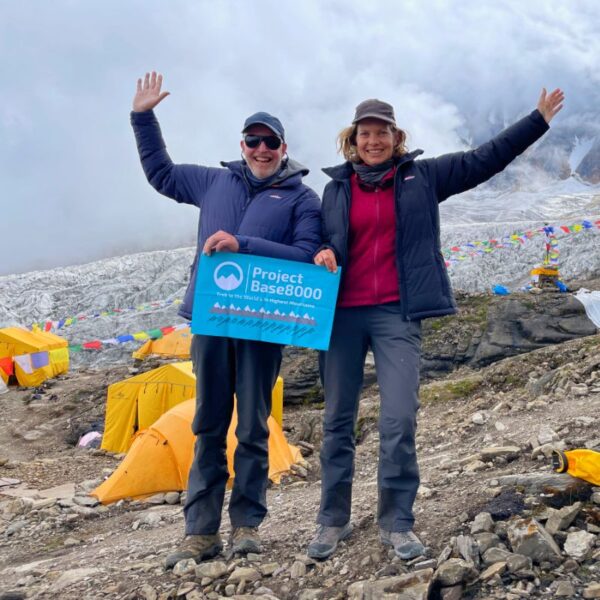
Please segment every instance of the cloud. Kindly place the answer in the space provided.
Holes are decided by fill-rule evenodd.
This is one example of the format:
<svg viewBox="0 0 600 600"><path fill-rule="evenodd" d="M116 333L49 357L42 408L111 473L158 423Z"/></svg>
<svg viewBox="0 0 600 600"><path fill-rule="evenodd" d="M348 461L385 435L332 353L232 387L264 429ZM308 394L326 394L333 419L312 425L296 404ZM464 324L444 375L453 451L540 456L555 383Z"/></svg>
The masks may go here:
<svg viewBox="0 0 600 600"><path fill-rule="evenodd" d="M408 131L410 147L422 147L429 156L461 148L482 140L535 106L541 85L566 89L568 105L556 121L586 128L599 112L600 9L593 0L520 3L515 0L482 4L472 0L459 3L340 0L293 3L270 1L146 1L90 3L62 0L5 4L0 29L3 99L0 109L0 177L3 184L4 230L0 240L0 274L81 262L130 251L194 243L197 211L160 197L144 182L127 119L136 78L153 67L165 73L165 86L171 93L157 111L173 160L215 165L221 160L239 157L239 127L247 115L261 108L279 115L287 126L290 154L311 168L307 182L320 191L326 180L319 168L337 162L334 137L352 118L354 106L365 97L379 97L395 104L399 124Z"/></svg>

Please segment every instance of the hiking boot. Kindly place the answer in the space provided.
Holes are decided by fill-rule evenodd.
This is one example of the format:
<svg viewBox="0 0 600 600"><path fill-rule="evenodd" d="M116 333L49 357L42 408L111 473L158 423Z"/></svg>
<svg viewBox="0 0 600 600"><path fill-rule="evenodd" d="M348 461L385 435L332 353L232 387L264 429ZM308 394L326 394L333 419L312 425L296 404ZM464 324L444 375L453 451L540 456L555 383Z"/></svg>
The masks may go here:
<svg viewBox="0 0 600 600"><path fill-rule="evenodd" d="M237 527L232 529L231 536L229 542L231 554L262 553L262 546L260 537L258 533L258 527Z"/></svg>
<svg viewBox="0 0 600 600"><path fill-rule="evenodd" d="M188 535L175 551L167 556L165 560L165 569L171 569L180 561L186 559L193 559L198 562L212 558L219 554L222 550L223 546L219 533L212 535Z"/></svg>
<svg viewBox="0 0 600 600"><path fill-rule="evenodd" d="M399 532L391 532L380 528L380 540L384 545L393 546L396 555L403 560L409 560L425 554L425 547L413 531Z"/></svg>
<svg viewBox="0 0 600 600"><path fill-rule="evenodd" d="M310 558L317 559L324 559L329 557L336 549L339 542L347 538L352 532L352 526L350 522L345 525L340 527L331 527L319 525L315 536L311 541L307 549L307 554Z"/></svg>

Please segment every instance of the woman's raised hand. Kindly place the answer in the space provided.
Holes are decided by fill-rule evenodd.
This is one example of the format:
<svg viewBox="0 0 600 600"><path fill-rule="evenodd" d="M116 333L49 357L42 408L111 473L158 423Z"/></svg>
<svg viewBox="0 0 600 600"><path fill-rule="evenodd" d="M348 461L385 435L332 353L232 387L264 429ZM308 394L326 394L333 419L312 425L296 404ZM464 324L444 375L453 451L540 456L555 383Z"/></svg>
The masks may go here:
<svg viewBox="0 0 600 600"><path fill-rule="evenodd" d="M548 124L556 114L563 108L564 96L564 92L558 88L548 94L545 88L543 88L538 102L537 108Z"/></svg>
<svg viewBox="0 0 600 600"><path fill-rule="evenodd" d="M138 79L136 93L133 100L133 112L144 112L152 109L166 97L169 95L169 92L161 92L162 81L163 79L162 75L153 71L151 74L146 72L144 79Z"/></svg>
<svg viewBox="0 0 600 600"><path fill-rule="evenodd" d="M314 263L319 266L325 266L329 271L333 273L337 272L337 263L336 258L334 252L330 249L324 249L317 253L317 254L314 258Z"/></svg>

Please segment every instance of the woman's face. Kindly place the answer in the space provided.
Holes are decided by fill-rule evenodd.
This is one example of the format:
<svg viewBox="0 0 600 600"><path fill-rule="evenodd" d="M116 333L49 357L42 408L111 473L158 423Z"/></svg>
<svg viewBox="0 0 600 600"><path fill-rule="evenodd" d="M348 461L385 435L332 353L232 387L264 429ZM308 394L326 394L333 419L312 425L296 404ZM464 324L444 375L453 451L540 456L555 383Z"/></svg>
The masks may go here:
<svg viewBox="0 0 600 600"><path fill-rule="evenodd" d="M360 121L357 125L356 142L358 156L366 165L375 166L391 159L393 155L394 148L397 142L397 135L392 132L391 126L387 123L378 119L369 118Z"/></svg>

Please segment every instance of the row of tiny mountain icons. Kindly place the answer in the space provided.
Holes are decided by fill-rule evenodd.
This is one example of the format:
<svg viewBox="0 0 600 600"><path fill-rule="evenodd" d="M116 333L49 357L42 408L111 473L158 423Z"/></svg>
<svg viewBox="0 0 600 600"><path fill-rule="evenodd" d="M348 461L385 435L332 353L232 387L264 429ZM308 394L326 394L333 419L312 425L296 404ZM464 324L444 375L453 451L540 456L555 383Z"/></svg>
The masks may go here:
<svg viewBox="0 0 600 600"><path fill-rule="evenodd" d="M288 313L283 313L276 309L272 312L261 307L260 309L251 309L248 305L243 309L232 304L227 307L216 302L210 312L214 314L223 314L249 317L280 321L293 322L308 325L316 325L316 320L306 313L302 316L291 311Z"/></svg>

